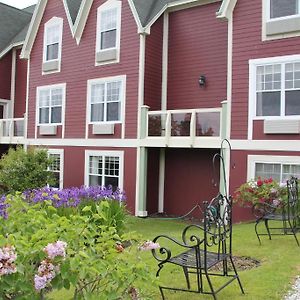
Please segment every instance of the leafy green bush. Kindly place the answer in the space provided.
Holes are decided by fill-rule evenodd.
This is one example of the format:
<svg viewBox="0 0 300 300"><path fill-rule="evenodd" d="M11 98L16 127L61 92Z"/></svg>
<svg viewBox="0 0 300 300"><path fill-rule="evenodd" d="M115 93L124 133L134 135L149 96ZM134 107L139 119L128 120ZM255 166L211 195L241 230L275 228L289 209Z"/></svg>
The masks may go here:
<svg viewBox="0 0 300 300"><path fill-rule="evenodd" d="M76 213L63 216L58 214L58 209L52 205L51 201L45 201L34 204L24 201L20 195L8 197L7 203L8 219L0 218L0 251L6 247L13 247L17 257L12 263L16 266L16 272L2 275L0 265L0 299L42 299L51 290L65 288L74 290L74 299L133 299L132 294L138 293L144 299L151 299L147 288L141 288L137 282L146 282L150 286L154 279L149 275L148 268L139 257L137 245L128 243L126 248L124 241L138 239L135 235L131 233L121 235L117 232L115 221L108 221L116 207L109 209L110 205L115 205L116 201L100 201L92 206L78 207ZM59 241L66 249L66 255L62 255L58 258L54 258L49 255L49 248ZM36 289L41 283L36 281L49 274L45 287ZM53 268L45 271L44 264L54 265L54 273L49 275Z"/></svg>
<svg viewBox="0 0 300 300"><path fill-rule="evenodd" d="M52 172L48 171L51 161L48 157L46 150L39 150L31 148L26 151L21 147L19 147L16 149L10 148L8 153L3 156L0 161L0 181L2 188L4 192L8 192L23 191L27 189L40 188L48 184L54 184L54 177Z"/></svg>

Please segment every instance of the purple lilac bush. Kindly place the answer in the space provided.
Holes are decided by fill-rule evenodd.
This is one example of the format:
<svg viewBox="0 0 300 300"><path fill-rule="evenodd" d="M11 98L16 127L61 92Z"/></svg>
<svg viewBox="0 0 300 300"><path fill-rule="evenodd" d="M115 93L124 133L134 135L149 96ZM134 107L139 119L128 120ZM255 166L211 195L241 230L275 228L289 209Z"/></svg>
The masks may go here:
<svg viewBox="0 0 300 300"><path fill-rule="evenodd" d="M114 200L122 202L126 200L125 192L118 189L114 190L111 186L107 187L101 186L95 186L87 187L83 186L79 188L77 187L68 188L59 190L47 187L39 189L35 189L27 190L22 194L25 201L29 203L39 203L45 201L51 201L53 206L57 208L77 207L82 204L88 201L97 202L104 200ZM6 203L7 197L6 195L2 195L0 199L0 217L6 219L8 218L7 209L10 205Z"/></svg>

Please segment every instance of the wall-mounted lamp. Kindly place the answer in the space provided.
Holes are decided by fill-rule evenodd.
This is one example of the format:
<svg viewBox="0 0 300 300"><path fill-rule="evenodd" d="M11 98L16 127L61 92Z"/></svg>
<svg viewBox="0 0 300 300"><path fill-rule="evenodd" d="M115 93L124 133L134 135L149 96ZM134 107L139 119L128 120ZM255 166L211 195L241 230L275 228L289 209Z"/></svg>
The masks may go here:
<svg viewBox="0 0 300 300"><path fill-rule="evenodd" d="M200 87L204 87L206 84L206 76L204 75L200 75L198 82L199 82Z"/></svg>

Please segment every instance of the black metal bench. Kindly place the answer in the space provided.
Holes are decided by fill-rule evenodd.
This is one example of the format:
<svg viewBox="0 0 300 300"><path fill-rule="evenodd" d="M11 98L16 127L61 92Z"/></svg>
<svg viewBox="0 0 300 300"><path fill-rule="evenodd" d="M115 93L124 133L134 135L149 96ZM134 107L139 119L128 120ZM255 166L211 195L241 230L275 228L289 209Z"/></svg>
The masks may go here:
<svg viewBox="0 0 300 300"><path fill-rule="evenodd" d="M209 202L205 202L203 226L193 224L186 227L182 233L182 241L179 241L166 235L159 235L152 241L161 245L159 249L152 250L152 254L158 262L158 270L156 275L159 276L162 269L166 264L171 264L179 266L182 270L186 280L187 288L160 286L161 297L165 300L164 290L182 291L213 295L213 299L217 299L216 294L236 279L242 293L244 292L241 282L232 258L232 201L231 197L227 197L220 194ZM224 277L222 282L217 288L211 279L215 276ZM194 274L196 278L196 283L191 284L190 274ZM172 244L177 248L177 252L172 252ZM232 271L228 270L231 265Z"/></svg>
<svg viewBox="0 0 300 300"><path fill-rule="evenodd" d="M255 231L260 244L261 244L260 236L268 236L271 241L271 235L293 235L299 247L299 242L296 234L299 229L300 213L300 203L298 195L298 179L295 177L291 177L287 182L287 190L288 198L286 202L282 202L282 205L275 205L274 202L267 203L258 203L253 206L253 213L256 218ZM258 225L262 222L264 222L267 233L258 232ZM279 221L282 226L278 225L278 227L269 227L269 221Z"/></svg>

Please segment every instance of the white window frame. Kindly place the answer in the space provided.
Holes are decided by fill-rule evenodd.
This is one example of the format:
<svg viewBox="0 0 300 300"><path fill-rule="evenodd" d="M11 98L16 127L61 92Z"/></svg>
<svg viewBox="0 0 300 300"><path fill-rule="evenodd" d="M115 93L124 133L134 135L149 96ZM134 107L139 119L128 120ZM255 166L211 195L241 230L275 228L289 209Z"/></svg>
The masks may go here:
<svg viewBox="0 0 300 300"><path fill-rule="evenodd" d="M97 10L97 20L96 41L96 48L95 46L96 56L98 52L99 53L104 52L108 50L116 49L117 51L117 59L112 61L100 62L96 62L96 66L114 63L119 63L120 61L120 57L121 35L121 14L122 2L118 0L108 0L108 1L101 5ZM100 46L101 44L101 14L107 10L109 10L113 9L116 8L117 10L117 16L116 37L116 46L112 48L103 49L102 50Z"/></svg>
<svg viewBox="0 0 300 300"><path fill-rule="evenodd" d="M51 154L58 155L60 156L60 162L59 181L59 189L61 189L63 188L64 178L64 150L62 149L47 149L48 154L49 158ZM51 171L50 168L49 171Z"/></svg>
<svg viewBox="0 0 300 300"><path fill-rule="evenodd" d="M62 46L63 30L63 20L62 18L54 17L48 21L44 26L43 48L43 63L45 63L54 61L58 61L59 63L59 70L57 71L60 71L60 66L62 50ZM47 33L50 28L55 26L59 26L59 38L58 53L58 57L57 59L47 60Z"/></svg>
<svg viewBox="0 0 300 300"><path fill-rule="evenodd" d="M62 83L62 84L51 85L45 86L41 86L37 87L36 94L36 126L47 126L60 125L64 125L65 116L65 112L66 92L66 83ZM57 123L39 123L39 119L40 115L39 110L39 101L40 91L47 90L58 89L61 88L62 90L62 107L61 118L61 122ZM49 121L51 121L51 120L50 115L49 117ZM49 114L51 111L52 110L49 110Z"/></svg>
<svg viewBox="0 0 300 300"><path fill-rule="evenodd" d="M92 156L115 157L119 157L119 189L123 190L124 170L124 152L122 151L103 151L85 150L85 174L84 185L88 187L89 185L89 158ZM103 160L103 163L105 163L105 160ZM102 169L105 170L105 168Z"/></svg>
<svg viewBox="0 0 300 300"><path fill-rule="evenodd" d="M124 122L125 116L124 117L125 111L126 87L126 78L125 74L120 76L108 77L104 78L94 79L88 80L87 85L87 116L88 124L120 124ZM92 122L91 117L91 96L92 86L96 84L106 84L112 82L117 82L115 81L119 81L121 82L120 103L120 120L114 121L96 121ZM104 104L108 102L105 96ZM106 116L106 109L104 112L104 116ZM106 97L106 92L105 95Z"/></svg>
<svg viewBox="0 0 300 300"><path fill-rule="evenodd" d="M256 71L258 66L265 65L282 64L300 62L300 55L292 55L290 56L283 56L267 58L249 60L249 88L248 111L248 137L250 140L252 136L253 126L253 120L264 120L268 119L272 120L285 119L300 119L300 115L293 115L287 116L283 115L285 104L285 100L283 96L285 89L285 74L282 74L281 83L281 116L256 116L256 106L257 102L256 95ZM283 70L280 71L283 73Z"/></svg>
<svg viewBox="0 0 300 300"><path fill-rule="evenodd" d="M281 17L273 18L271 18L271 0L267 0L266 3L266 16L267 21L278 20L283 20L288 19L299 16L300 14L300 0L296 0L298 1L298 10L299 10L297 14L290 15Z"/></svg>
<svg viewBox="0 0 300 300"><path fill-rule="evenodd" d="M280 164L281 166L286 164L291 165L300 165L300 156L283 156L263 155L248 155L247 164L248 168L247 169L247 180L250 180L255 179L255 167L256 163L260 163L267 164L267 163L272 164ZM282 172L280 175L282 180ZM280 182L283 184L286 182Z"/></svg>

